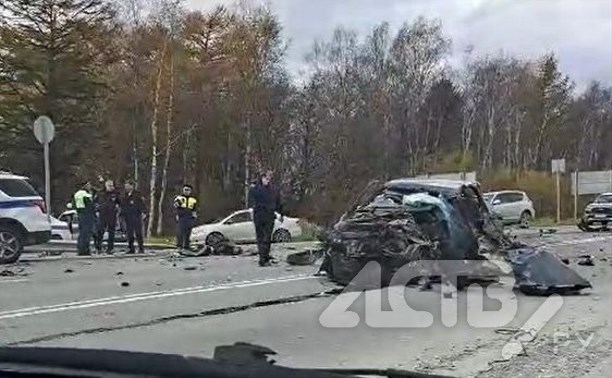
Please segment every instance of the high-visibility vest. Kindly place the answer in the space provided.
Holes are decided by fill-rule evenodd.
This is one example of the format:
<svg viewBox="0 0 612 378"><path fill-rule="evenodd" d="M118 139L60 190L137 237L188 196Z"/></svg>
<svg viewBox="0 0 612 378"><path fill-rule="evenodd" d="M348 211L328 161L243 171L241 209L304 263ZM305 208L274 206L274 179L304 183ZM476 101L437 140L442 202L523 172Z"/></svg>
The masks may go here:
<svg viewBox="0 0 612 378"><path fill-rule="evenodd" d="M183 209L194 210L197 204L197 200L196 198L191 196L187 197L183 195L179 195L175 197L175 206L178 208Z"/></svg>
<svg viewBox="0 0 612 378"><path fill-rule="evenodd" d="M87 198L91 201L93 198L92 194L83 189L81 189L74 194L74 202L76 209L84 209L86 206L85 199Z"/></svg>

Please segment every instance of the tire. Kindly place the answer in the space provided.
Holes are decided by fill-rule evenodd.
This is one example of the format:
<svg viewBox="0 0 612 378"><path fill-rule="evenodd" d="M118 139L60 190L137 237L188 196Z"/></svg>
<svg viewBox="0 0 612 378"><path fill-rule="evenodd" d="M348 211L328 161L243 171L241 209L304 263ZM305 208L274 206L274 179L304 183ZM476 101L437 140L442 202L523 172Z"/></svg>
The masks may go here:
<svg viewBox="0 0 612 378"><path fill-rule="evenodd" d="M274 232L274 233L272 237L272 241L275 243L286 243L291 242L291 235L289 231L285 229L279 229Z"/></svg>
<svg viewBox="0 0 612 378"><path fill-rule="evenodd" d="M0 264L8 264L16 262L19 258L23 250L24 246L23 237L19 231L14 228L10 226L0 226Z"/></svg>
<svg viewBox="0 0 612 378"><path fill-rule="evenodd" d="M532 217L530 212L528 211L524 211L521 215L519 221L519 227L524 229L529 228Z"/></svg>
<svg viewBox="0 0 612 378"><path fill-rule="evenodd" d="M213 232L208 235L207 236L205 241L206 245L213 247L220 245L225 239L224 235L219 232Z"/></svg>

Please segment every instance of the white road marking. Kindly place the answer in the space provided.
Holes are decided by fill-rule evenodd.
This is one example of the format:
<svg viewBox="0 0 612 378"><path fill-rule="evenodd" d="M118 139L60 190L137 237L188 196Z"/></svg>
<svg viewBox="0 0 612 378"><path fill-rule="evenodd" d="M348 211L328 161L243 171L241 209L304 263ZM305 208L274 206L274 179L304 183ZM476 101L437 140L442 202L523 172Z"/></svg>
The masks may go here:
<svg viewBox="0 0 612 378"><path fill-rule="evenodd" d="M117 296L83 301L79 301L47 306L33 307L15 310L0 312L0 320L17 318L36 315L74 310L101 306L106 305L120 304L146 300L150 300L189 294L212 292L237 288L253 287L271 284L313 279L317 279L318 277L303 275L295 275L277 278L261 280L245 281L224 285L214 286L199 286L155 292L134 294L122 296Z"/></svg>
<svg viewBox="0 0 612 378"><path fill-rule="evenodd" d="M28 279L11 279L7 280L0 280L0 284L5 283L11 283L26 282L31 281Z"/></svg>
<svg viewBox="0 0 612 378"><path fill-rule="evenodd" d="M544 246L554 247L557 246L563 246L572 245L585 244L610 240L612 239L612 236L603 236L601 237L595 237L583 239L577 239L555 242L557 243L549 243L551 244L544 243L540 245Z"/></svg>
<svg viewBox="0 0 612 378"><path fill-rule="evenodd" d="M213 286L199 286L153 292L124 295L81 301L70 302L56 305L32 307L8 311L0 312L0 320L17 318L36 315L74 310L95 307L106 305L120 304L147 300L151 300L182 295L212 292L237 288L251 287L277 283L297 281L313 279L318 279L318 277L307 275L294 275L282 277L262 280L243 281L225 285ZM584 239L578 239L548 244L543 245L551 247L581 244L604 241L612 239L612 235L611 236L595 237ZM14 280L0 281L0 283L29 281L28 280Z"/></svg>

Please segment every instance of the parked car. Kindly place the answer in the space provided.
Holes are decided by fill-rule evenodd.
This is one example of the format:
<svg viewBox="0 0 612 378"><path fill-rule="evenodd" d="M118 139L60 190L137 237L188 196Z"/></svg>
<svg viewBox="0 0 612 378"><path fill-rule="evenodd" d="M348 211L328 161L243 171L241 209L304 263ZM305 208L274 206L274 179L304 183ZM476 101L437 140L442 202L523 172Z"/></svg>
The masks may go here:
<svg viewBox="0 0 612 378"><path fill-rule="evenodd" d="M77 210L69 209L60 214L60 216L56 219L52 217L52 239L57 240L76 240L79 232L78 225L78 217L76 211ZM115 230L115 241L119 242L123 242L127 240L122 222L118 218ZM103 240L107 239L108 235L106 232L103 236Z"/></svg>
<svg viewBox="0 0 612 378"><path fill-rule="evenodd" d="M76 236L72 233L70 225L66 221L61 221L57 218L52 216L51 219L51 240L76 240Z"/></svg>
<svg viewBox="0 0 612 378"><path fill-rule="evenodd" d="M600 226L601 229L606 229L612 222L612 193L602 193L591 203L586 206L578 227L585 231L593 231L597 228L591 226Z"/></svg>
<svg viewBox="0 0 612 378"><path fill-rule="evenodd" d="M533 203L529 198L525 192L508 190L506 191L490 192L483 195L485 201L493 213L495 213L501 220L505 224L517 224L523 228L528 228L532 220L536 215Z"/></svg>
<svg viewBox="0 0 612 378"><path fill-rule="evenodd" d="M218 244L225 239L238 243L254 242L256 238L251 209L248 209L235 212L220 221L195 227L192 233L192 242L197 245L208 245L213 246ZM280 216L277 212L272 239L273 242L290 242L293 238L301 236L302 232L301 228L298 223L299 219L285 216L282 224L280 221Z"/></svg>
<svg viewBox="0 0 612 378"><path fill-rule="evenodd" d="M46 211L45 203L43 199L30 184L27 177L20 176L0 171L0 264L12 263L18 260L23 250L24 246L45 243L51 238L51 226Z"/></svg>

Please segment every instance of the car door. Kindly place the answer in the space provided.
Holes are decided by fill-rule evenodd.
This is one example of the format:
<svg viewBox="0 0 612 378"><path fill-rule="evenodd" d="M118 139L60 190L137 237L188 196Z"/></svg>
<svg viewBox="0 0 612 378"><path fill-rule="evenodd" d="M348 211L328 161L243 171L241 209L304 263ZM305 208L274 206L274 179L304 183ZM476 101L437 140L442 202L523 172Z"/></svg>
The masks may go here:
<svg viewBox="0 0 612 378"><path fill-rule="evenodd" d="M221 231L229 240L236 242L243 242L255 240L255 230L252 218L251 210L243 210L235 213L224 221Z"/></svg>
<svg viewBox="0 0 612 378"><path fill-rule="evenodd" d="M518 221L521 215L525 208L526 204L526 200L524 194L521 192L514 192L510 194L509 203L509 210L512 221Z"/></svg>
<svg viewBox="0 0 612 378"><path fill-rule="evenodd" d="M512 221L512 214L511 197L512 199L511 193L498 193L492 201L492 207L494 212L501 216L504 222Z"/></svg>

